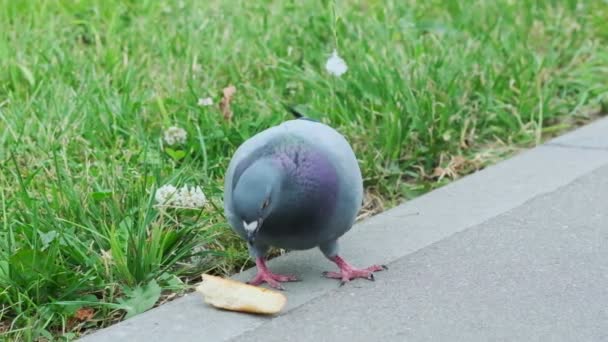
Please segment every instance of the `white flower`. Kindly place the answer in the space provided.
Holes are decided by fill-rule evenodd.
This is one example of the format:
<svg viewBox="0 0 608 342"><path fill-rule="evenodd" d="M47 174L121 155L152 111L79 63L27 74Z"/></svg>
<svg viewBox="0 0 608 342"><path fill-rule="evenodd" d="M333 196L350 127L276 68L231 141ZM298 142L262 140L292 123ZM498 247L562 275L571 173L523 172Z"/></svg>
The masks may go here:
<svg viewBox="0 0 608 342"><path fill-rule="evenodd" d="M172 185L164 185L157 189L155 195L155 199L158 204L159 205L163 206L167 205L171 205L175 200L178 195L178 189Z"/></svg>
<svg viewBox="0 0 608 342"><path fill-rule="evenodd" d="M209 106L213 105L213 101L211 97L206 97L208 98L199 98L197 104L200 106Z"/></svg>
<svg viewBox="0 0 608 342"><path fill-rule="evenodd" d="M169 185L164 185L156 190L155 197L158 206L178 207L187 208L202 208L206 203L206 197L199 186L190 187L186 185L178 189L175 186L167 184Z"/></svg>
<svg viewBox="0 0 608 342"><path fill-rule="evenodd" d="M331 74L338 77L345 73L348 69L348 67L345 62L338 54L336 50L334 50L331 56L327 61L325 66L327 71Z"/></svg>
<svg viewBox="0 0 608 342"><path fill-rule="evenodd" d="M187 132L183 129L182 128L173 126L173 127L168 128L164 133L164 139L167 144L171 146L173 145L185 143L187 138Z"/></svg>
<svg viewBox="0 0 608 342"><path fill-rule="evenodd" d="M194 187L183 186L179 191L179 195L177 198L177 204L182 207L191 208L200 208L204 206L206 202L206 198L202 190L199 186Z"/></svg>

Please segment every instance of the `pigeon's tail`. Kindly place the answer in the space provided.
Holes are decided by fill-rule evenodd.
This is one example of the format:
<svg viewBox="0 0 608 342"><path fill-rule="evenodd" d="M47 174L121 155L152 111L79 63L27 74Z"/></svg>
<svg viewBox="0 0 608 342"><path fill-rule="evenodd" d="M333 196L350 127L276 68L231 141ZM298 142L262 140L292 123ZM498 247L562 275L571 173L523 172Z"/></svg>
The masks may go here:
<svg viewBox="0 0 608 342"><path fill-rule="evenodd" d="M305 116L303 113L293 106L288 105L284 104L285 108L297 119L307 120L317 122L319 121Z"/></svg>
<svg viewBox="0 0 608 342"><path fill-rule="evenodd" d="M303 114L294 107L293 106L285 105L286 109L293 115L294 115L295 118L299 119L305 117L305 115Z"/></svg>

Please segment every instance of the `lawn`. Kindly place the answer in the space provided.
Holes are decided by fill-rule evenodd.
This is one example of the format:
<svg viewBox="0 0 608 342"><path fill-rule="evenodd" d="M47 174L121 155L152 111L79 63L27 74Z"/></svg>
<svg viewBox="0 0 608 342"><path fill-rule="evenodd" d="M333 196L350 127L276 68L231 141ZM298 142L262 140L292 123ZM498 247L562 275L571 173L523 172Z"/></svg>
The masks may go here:
<svg viewBox="0 0 608 342"><path fill-rule="evenodd" d="M360 160L367 191L362 218L421 194L601 115L608 106L608 4L604 1L471 0L467 1L358 0L348 1L117 1L0 0L0 332L4 339L32 341L70 340L87 330L100 328L137 314L188 289L202 272L228 274L250 265L245 246L228 227L223 217L221 196L224 172L232 153L249 136L292 117L283 105L294 105L309 116L333 125L349 139ZM154 189L166 185L200 187L208 200L203 208L157 208ZM339 77L329 74L324 65L335 48L348 65L348 71ZM164 140L165 133L173 126L186 130L184 141ZM221 105L226 87L237 89L228 105Z"/></svg>

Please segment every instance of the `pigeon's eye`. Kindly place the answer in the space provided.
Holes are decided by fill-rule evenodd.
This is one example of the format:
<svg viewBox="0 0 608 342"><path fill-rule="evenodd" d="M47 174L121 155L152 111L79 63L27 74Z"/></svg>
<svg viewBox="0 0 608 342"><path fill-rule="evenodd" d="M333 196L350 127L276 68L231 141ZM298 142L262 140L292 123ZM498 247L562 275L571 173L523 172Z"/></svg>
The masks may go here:
<svg viewBox="0 0 608 342"><path fill-rule="evenodd" d="M269 199L267 199L263 202L262 207L262 209L264 209L268 207L269 203Z"/></svg>

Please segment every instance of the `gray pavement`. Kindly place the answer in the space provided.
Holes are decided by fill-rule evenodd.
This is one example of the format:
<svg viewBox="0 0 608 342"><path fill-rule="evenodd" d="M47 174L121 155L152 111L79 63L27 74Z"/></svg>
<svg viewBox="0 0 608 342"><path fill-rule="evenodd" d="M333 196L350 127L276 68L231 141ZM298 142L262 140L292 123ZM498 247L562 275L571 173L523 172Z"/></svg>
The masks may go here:
<svg viewBox="0 0 608 342"><path fill-rule="evenodd" d="M603 168L565 187L534 199L504 214L413 253L390 264L390 271L383 274L374 283L361 283L339 290L303 305L291 313L268 322L254 330L240 335L237 341L420 341L608 341L608 166Z"/></svg>
<svg viewBox="0 0 608 342"><path fill-rule="evenodd" d="M364 266L374 263L386 263L390 270L377 274L375 282L357 280L340 288L335 281L322 278L320 272L335 268L316 250L289 253L270 262L273 271L297 274L304 281L286 284L287 308L278 317L270 318L216 310L204 304L198 293L189 295L82 339L86 341L279 341L341 341L444 341L533 340L594 341L608 340L608 118L597 122L448 185L358 224L342 239L342 255L356 265ZM254 270L250 269L234 277L241 280L248 279Z"/></svg>

